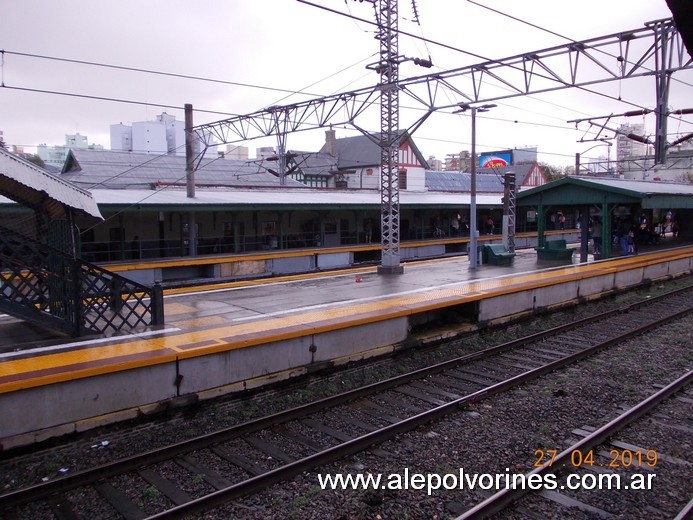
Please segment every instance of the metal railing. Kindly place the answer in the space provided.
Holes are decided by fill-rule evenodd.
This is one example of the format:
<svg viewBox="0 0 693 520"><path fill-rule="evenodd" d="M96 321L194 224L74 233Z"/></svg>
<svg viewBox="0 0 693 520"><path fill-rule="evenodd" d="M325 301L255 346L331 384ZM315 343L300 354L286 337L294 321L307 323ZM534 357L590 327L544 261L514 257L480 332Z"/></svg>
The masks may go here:
<svg viewBox="0 0 693 520"><path fill-rule="evenodd" d="M163 293L160 284L150 287L140 284L81 259L73 257L11 230L0 227L0 311L43 326L54 327L74 336L89 334L113 335L120 332L146 329L164 324Z"/></svg>

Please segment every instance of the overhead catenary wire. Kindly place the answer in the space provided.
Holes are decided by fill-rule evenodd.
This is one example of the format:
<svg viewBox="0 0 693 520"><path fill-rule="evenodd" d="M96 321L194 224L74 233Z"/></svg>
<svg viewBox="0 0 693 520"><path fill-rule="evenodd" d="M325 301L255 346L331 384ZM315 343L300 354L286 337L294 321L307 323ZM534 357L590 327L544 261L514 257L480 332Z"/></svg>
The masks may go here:
<svg viewBox="0 0 693 520"><path fill-rule="evenodd" d="M40 92L65 95L95 99L103 99L103 100L119 102L118 101L141 104L147 106L155 106L172 109L181 109L181 107L167 104L141 102L137 102L132 100L120 100L116 98L111 98L83 95L54 91L45 90ZM231 114L223 112L199 109L198 112L215 114L225 116L236 116L239 114ZM138 69L131 67L114 66L117 68L123 68L128 70L152 72L159 74L169 74L159 71L150 71L147 69ZM192 79L200 79L196 76L189 76L171 73L171 75L178 77L184 77ZM66 61L73 61L87 64L91 64L94 62L85 62L81 60L77 60L63 59ZM285 91L289 93L296 93L304 91L295 91L283 89L276 89L281 91ZM24 89L21 87L13 87L11 88L39 92L38 90ZM253 85L234 82L228 82L231 83L246 86L253 86ZM201 78L206 80L223 82L223 80L216 80L208 78ZM360 19L360 20L370 24L373 24L368 20L364 20ZM552 125L536 124L538 126L545 126L549 127ZM466 53L469 54L473 54L462 50L462 49L455 49ZM415 35L409 35L416 38L421 38ZM271 89L269 87L258 87L261 88ZM447 45L448 48L455 48ZM18 53L23 54L29 55L26 53ZM54 57L46 57L50 59ZM562 107L567 109L569 107ZM515 121L516 124L519 121Z"/></svg>
<svg viewBox="0 0 693 520"><path fill-rule="evenodd" d="M446 49L462 53L482 60L488 62L494 61L493 59L479 54L423 37L403 30L397 29L398 34L421 40ZM377 26L377 23L372 21L349 14L314 3L308 0L297 0L298 2L349 18L353 18L359 21L369 24ZM643 109L648 108L632 102L625 101L620 98L596 91L590 89L584 86L574 86L572 87L591 94L597 95L609 99ZM535 72L535 76L545 79L554 80L556 79ZM525 72L521 68L514 66L510 66L521 72Z"/></svg>
<svg viewBox="0 0 693 520"><path fill-rule="evenodd" d="M5 52L14 54L84 64L163 75L238 85L288 92L292 94L300 93L307 94L304 89L297 91L267 87L236 82L179 74L153 70L99 63L82 60L78 60L10 51ZM70 93L46 90L30 89L22 87L11 87L15 89L53 94L82 97L110 101L118 101L180 110L181 107L158 103L141 103L129 100L121 100L97 96L79 95ZM488 58L425 38L405 32L399 31L406 35L460 52L488 60ZM639 108L646 108L634 103L627 102L621 99L580 87L576 88L582 88L588 92L626 103ZM225 116L237 117L239 115L222 112L207 110L197 110L201 113L208 113ZM303 0L298 1L345 16L352 16ZM369 20L353 17L365 23L375 24ZM568 110L572 110L567 107L562 107Z"/></svg>
<svg viewBox="0 0 693 520"><path fill-rule="evenodd" d="M236 86L287 93L288 94L302 94L314 96L321 96L319 94L280 88L213 78L176 73L143 68L132 67L113 64L46 55L21 52L3 49L1 53L5 54L77 64L120 70L164 76L185 79Z"/></svg>
<svg viewBox="0 0 693 520"><path fill-rule="evenodd" d="M527 25L535 29L542 31L573 43L579 43L575 39L564 35L557 32L533 23L497 9L484 5L474 0L467 0L469 3L488 10L492 12L515 21L519 23ZM622 56L617 56L609 53L600 48L595 51L618 60L623 60ZM683 81L676 77L672 76L672 80L686 86L693 87L693 84ZM614 100L623 101L620 94L620 85L619 88L619 96ZM640 107L649 112L653 112L653 110L645 107ZM673 118L680 122L684 121L680 118ZM646 69L653 73L652 69ZM690 121L686 121L685 122L690 123Z"/></svg>
<svg viewBox="0 0 693 520"><path fill-rule="evenodd" d="M488 10L495 13L531 27L566 40L572 43L579 43L574 39L528 21L524 20L520 18L482 4L473 0L467 0L469 3ZM606 52L602 49L598 49L596 51L618 60L620 57ZM687 86L693 86L689 83L680 80L676 78L674 79Z"/></svg>

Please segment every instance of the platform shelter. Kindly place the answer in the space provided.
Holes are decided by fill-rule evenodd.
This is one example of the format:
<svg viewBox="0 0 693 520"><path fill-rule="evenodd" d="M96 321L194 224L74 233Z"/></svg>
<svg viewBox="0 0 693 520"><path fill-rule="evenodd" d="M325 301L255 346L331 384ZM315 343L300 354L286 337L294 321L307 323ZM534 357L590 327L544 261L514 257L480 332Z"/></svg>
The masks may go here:
<svg viewBox="0 0 693 520"><path fill-rule="evenodd" d="M689 184L604 178L568 176L556 181L517 193L518 214L524 215L525 219L536 223L538 234L538 245L542 246L545 241L545 232L550 229L571 228L589 229L593 226L600 226L602 241L601 256L607 258L617 251L614 247L614 239L618 234L635 227L643 240L650 238L654 240L667 234L680 234L686 237L693 237L693 229L686 226L693 216L693 185ZM586 258L590 233L581 233L581 257Z"/></svg>

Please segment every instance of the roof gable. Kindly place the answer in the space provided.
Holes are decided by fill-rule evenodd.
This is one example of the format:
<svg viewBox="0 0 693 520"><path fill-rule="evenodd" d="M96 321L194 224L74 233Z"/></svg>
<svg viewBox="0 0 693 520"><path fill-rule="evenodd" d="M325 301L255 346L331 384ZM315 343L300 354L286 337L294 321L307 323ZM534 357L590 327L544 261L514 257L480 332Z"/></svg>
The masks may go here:
<svg viewBox="0 0 693 520"><path fill-rule="evenodd" d="M381 150L377 141L380 137L381 133L375 133L370 136L362 135L336 139L334 144L337 161L337 167L340 169L349 169L371 167L379 167L381 163ZM405 151L410 150L420 165L424 168L428 168L427 162L407 131L400 130L399 135L400 151ZM326 153L327 146L325 144L319 152Z"/></svg>

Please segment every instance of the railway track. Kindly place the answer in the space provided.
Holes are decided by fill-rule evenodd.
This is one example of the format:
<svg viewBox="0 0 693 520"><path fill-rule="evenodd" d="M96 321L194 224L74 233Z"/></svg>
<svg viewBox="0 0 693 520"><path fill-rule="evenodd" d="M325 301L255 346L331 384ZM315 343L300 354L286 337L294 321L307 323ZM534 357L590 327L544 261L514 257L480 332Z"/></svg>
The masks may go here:
<svg viewBox="0 0 693 520"><path fill-rule="evenodd" d="M652 329L693 309L690 289L683 289L645 302L585 319L436 365L187 441L19 490L0 495L0 516L5 512L11 517L79 518L72 510L89 511L90 517L133 518L175 518L210 509L327 463L361 451L486 397L502 392ZM152 500L142 501L148 493Z"/></svg>
<svg viewBox="0 0 693 520"><path fill-rule="evenodd" d="M633 485L640 486L633 489L646 489L665 463L691 468L689 462L666 454L667 446L643 447L612 438L648 414L652 414L666 400L688 388L693 381L693 371L690 371L601 427L575 430L571 433L582 438L559 453L551 453L532 471L524 475L518 482L542 481L551 484L545 488L521 485L500 490L461 515L455 520L481 520L502 512L516 512L532 517L538 515L533 508L522 505L519 500L530 495L536 500L554 501L558 506L582 511L597 518L612 518L616 516L603 509L601 504L591 504L586 500L571 497L569 493L577 494L582 486L588 489L607 489L612 493L622 492ZM679 519L690 518L693 508L693 500L675 517ZM685 424L669 424L669 427L687 429ZM564 484L568 471L573 482ZM652 515L660 516L661 511L648 511ZM562 478L558 480L551 478L547 479L547 474ZM644 519L648 512L642 512Z"/></svg>

